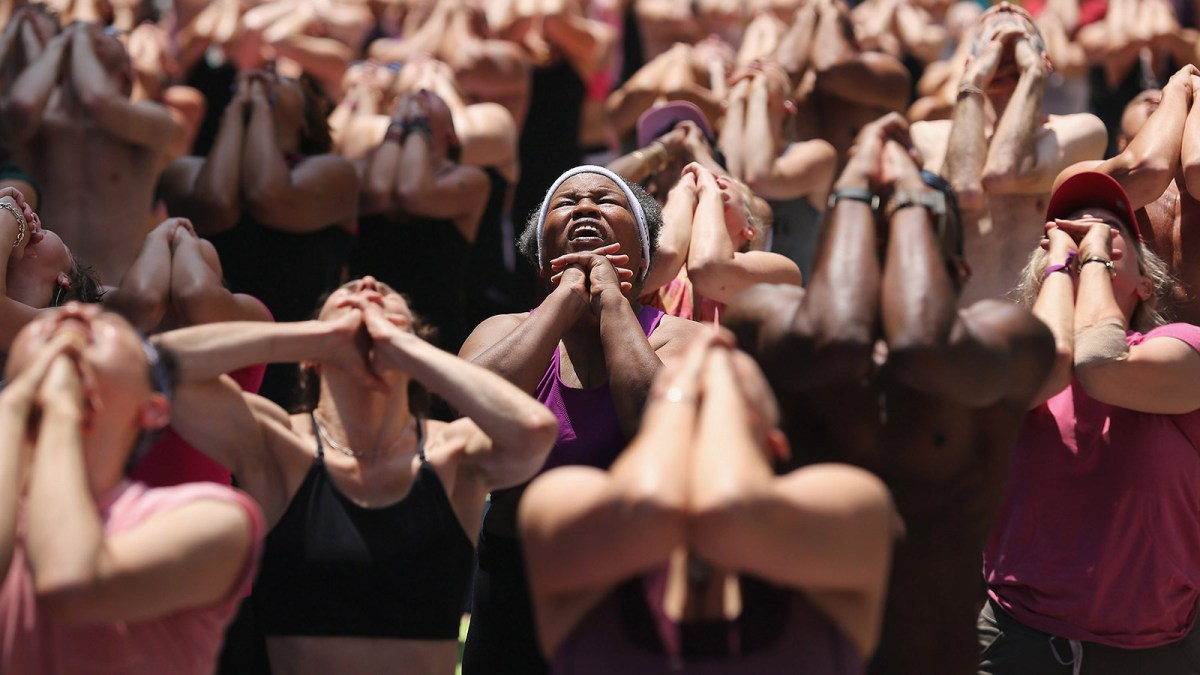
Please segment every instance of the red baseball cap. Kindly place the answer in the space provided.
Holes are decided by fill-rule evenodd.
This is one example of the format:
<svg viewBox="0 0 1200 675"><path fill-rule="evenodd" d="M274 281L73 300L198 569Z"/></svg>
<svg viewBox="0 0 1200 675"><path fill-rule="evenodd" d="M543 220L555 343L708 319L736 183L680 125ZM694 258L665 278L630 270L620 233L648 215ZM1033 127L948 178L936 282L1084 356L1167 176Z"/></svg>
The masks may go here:
<svg viewBox="0 0 1200 675"><path fill-rule="evenodd" d="M1090 207L1104 208L1118 215L1127 225L1130 232L1137 236L1138 241L1144 241L1139 225L1127 193L1118 181L1108 174L1094 171L1087 171L1073 175L1061 183L1052 193L1046 212L1046 221L1068 217L1075 212Z"/></svg>
<svg viewBox="0 0 1200 675"><path fill-rule="evenodd" d="M715 139L711 124L699 107L689 101L677 100L656 106L642 113L637 122L637 141L639 147L646 147L658 137L668 132L678 123L684 121L693 121L711 142Z"/></svg>

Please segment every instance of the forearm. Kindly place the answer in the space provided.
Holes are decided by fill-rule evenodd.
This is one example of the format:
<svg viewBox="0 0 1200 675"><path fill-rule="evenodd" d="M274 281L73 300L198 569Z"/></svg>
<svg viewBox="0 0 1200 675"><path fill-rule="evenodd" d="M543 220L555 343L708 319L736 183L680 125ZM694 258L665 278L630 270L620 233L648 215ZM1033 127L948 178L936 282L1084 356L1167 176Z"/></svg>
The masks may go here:
<svg viewBox="0 0 1200 675"><path fill-rule="evenodd" d="M27 396L24 400L17 401L11 399L0 402L0 445L3 449L0 459L0 575L6 577L15 547L20 496L22 496L24 475L27 469L26 430L30 409L30 402Z"/></svg>
<svg viewBox="0 0 1200 675"><path fill-rule="evenodd" d="M582 16L570 14L556 17L547 17L544 22L545 36L548 42L561 51L579 74L586 80L596 73L606 61L614 40L614 35L608 26Z"/></svg>
<svg viewBox="0 0 1200 675"><path fill-rule="evenodd" d="M980 213L986 204L982 181L984 163L988 154L988 145L984 132L984 116L985 102L981 87L971 82L964 82L970 89L961 89L954 107L944 163L946 177L953 187L964 211Z"/></svg>
<svg viewBox="0 0 1200 675"><path fill-rule="evenodd" d="M385 345L393 362L415 380L443 399L461 415L470 418L492 439L494 446L516 450L537 450L539 444L532 442L532 437L539 434L547 440L544 450L553 443L555 420L545 406L497 374L437 348L412 334L396 331Z"/></svg>
<svg viewBox="0 0 1200 675"><path fill-rule="evenodd" d="M156 229L147 236L137 257L121 281L120 285L111 295L105 297L105 305L120 313L143 333L149 333L161 322L166 312L171 283L171 251L163 233Z"/></svg>
<svg viewBox="0 0 1200 675"><path fill-rule="evenodd" d="M4 99L4 118L11 140L17 141L29 139L39 126L48 100L52 92L58 84L64 61L66 48L69 43L68 39L62 38L52 42L36 61L21 73Z"/></svg>
<svg viewBox="0 0 1200 675"><path fill-rule="evenodd" d="M292 34L283 37L271 43L277 54L294 61L302 66L305 71L323 82L340 84L341 78L354 56L350 47L334 39L318 37L301 34Z"/></svg>
<svg viewBox="0 0 1200 675"><path fill-rule="evenodd" d="M80 411L53 406L45 409L39 431L30 481L27 508L26 548L38 595L77 590L95 580L104 548L104 532L91 494L83 455Z"/></svg>
<svg viewBox="0 0 1200 675"><path fill-rule="evenodd" d="M1105 266L1098 263L1090 263L1081 265L1079 285L1074 315L1074 330L1077 335L1081 330L1106 321L1117 320L1124 323L1126 318L1116 301L1113 289L1113 280ZM1080 260L1085 261L1092 257L1108 257L1101 254L1095 254L1080 250Z"/></svg>
<svg viewBox="0 0 1200 675"><path fill-rule="evenodd" d="M1044 280L1032 310L1033 314L1047 326L1054 338L1056 355L1053 366L1040 392L1034 400L1033 404L1040 404L1068 386L1073 376L1075 303L1074 278L1066 272L1052 273ZM1048 255L1048 263L1053 264L1067 264L1069 255L1068 248L1052 247Z"/></svg>
<svg viewBox="0 0 1200 675"><path fill-rule="evenodd" d="M430 194L436 180L436 159L433 154L430 138L425 134L413 132L403 138L399 163L396 173L396 193L399 199L399 208L406 212L420 214L420 209L414 209L414 202Z"/></svg>
<svg viewBox="0 0 1200 675"><path fill-rule="evenodd" d="M796 317L802 334L812 335L813 347L821 349L823 356L817 363L828 368L833 375L864 372L878 331L881 274L874 212L870 205L857 200L839 199L827 220L828 231L822 242L802 310ZM835 186L835 190L844 188L867 189L867 184L842 178Z"/></svg>
<svg viewBox="0 0 1200 675"><path fill-rule="evenodd" d="M69 76L72 87L85 109L94 112L120 94L112 86L108 76L96 55L90 36L86 29L77 29L72 37L71 56L71 64Z"/></svg>
<svg viewBox="0 0 1200 675"><path fill-rule="evenodd" d="M998 122L988 152L983 174L983 183L988 192L1001 192L1016 180L1022 180L1034 171L1038 164L1036 136L1040 123L1044 93L1044 74L1037 70L1030 69L1023 73L1007 108Z"/></svg>
<svg viewBox="0 0 1200 675"><path fill-rule="evenodd" d="M217 233L234 226L240 217L240 192L243 146L245 139L245 106L234 101L224 111L216 139L203 165L198 172L187 203L189 212L178 214L190 218L199 232L203 234Z"/></svg>
<svg viewBox="0 0 1200 675"><path fill-rule="evenodd" d="M781 40L775 58L794 79L807 69L810 62L812 47L817 20L817 14L808 5L798 11L793 23Z"/></svg>
<svg viewBox="0 0 1200 675"><path fill-rule="evenodd" d="M725 222L724 205L721 193L711 189L703 189L700 194L693 218L687 260L689 276L697 286L704 285L705 277L719 276L722 266L727 266L733 261L735 251L732 245Z"/></svg>
<svg viewBox="0 0 1200 675"><path fill-rule="evenodd" d="M751 185L771 175L773 162L778 154L771 128L768 107L768 95L766 75L755 77L751 84L749 97L747 101L744 134L744 151L742 171L742 179Z"/></svg>
<svg viewBox="0 0 1200 675"><path fill-rule="evenodd" d="M270 105L264 95L252 95L249 120L244 134L241 158L241 182L242 194L249 208L260 206L288 192L291 187L291 175L282 151L277 143Z"/></svg>
<svg viewBox="0 0 1200 675"><path fill-rule="evenodd" d="M583 300L574 294L555 291L550 294L529 317L524 320L512 331L485 351L471 358L472 362L500 375L526 393L532 393L544 373L563 336L582 311L587 311L583 306Z"/></svg>
<svg viewBox="0 0 1200 675"><path fill-rule="evenodd" d="M651 347L628 300L615 290L603 292L600 301L600 335L608 369L608 376L613 400L622 429L627 437L632 437L638 426L641 414L654 377L662 366L662 362Z"/></svg>
<svg viewBox="0 0 1200 675"><path fill-rule="evenodd" d="M1181 164L1186 190L1195 200L1200 193L1200 106L1193 105L1187 114L1181 144Z"/></svg>
<svg viewBox="0 0 1200 675"><path fill-rule="evenodd" d="M1190 119L1188 93L1181 87L1168 85L1164 88L1159 106L1120 154L1102 164L1098 169L1116 178L1126 190L1133 208L1137 209L1158 199L1174 179L1182 154L1184 158L1185 178L1189 153L1189 144L1200 148L1200 142L1187 138L1185 124Z"/></svg>
<svg viewBox="0 0 1200 675"><path fill-rule="evenodd" d="M934 226L930 212L920 206L896 210L889 224L889 240L882 287L882 323L889 350L895 353L945 347L952 327L957 317L957 296L946 269L944 256L934 235Z"/></svg>
<svg viewBox="0 0 1200 675"><path fill-rule="evenodd" d="M394 138L386 136L384 140L371 152L366 161L366 167L362 178L363 188L361 199L361 209L364 215L383 213L389 213L396 210L396 187L398 183L398 167L401 160L402 148L398 137ZM395 127L389 126L389 135ZM390 125L399 125L394 120Z"/></svg>
<svg viewBox="0 0 1200 675"><path fill-rule="evenodd" d="M247 321L215 323L190 327L162 333L154 338L156 344L170 350L177 358L180 383L214 380L224 374L252 365L266 363L296 363L307 360L316 360L327 355L337 344L331 340L332 335L326 322L314 321L279 323Z"/></svg>
<svg viewBox="0 0 1200 675"><path fill-rule="evenodd" d="M643 294L655 291L668 283L678 275L680 269L686 261L689 254L693 215L696 205L696 198L694 190L680 187L678 185L669 192L666 203L663 208L663 225L653 263L648 273L642 289Z"/></svg>
<svg viewBox="0 0 1200 675"><path fill-rule="evenodd" d="M718 142L719 146L726 158L727 168L731 176L739 177L744 176L746 161L742 154L746 151L746 144L745 140L747 119L746 115L747 97L749 85L749 81L743 80L734 85L729 94L725 121L722 126Z"/></svg>

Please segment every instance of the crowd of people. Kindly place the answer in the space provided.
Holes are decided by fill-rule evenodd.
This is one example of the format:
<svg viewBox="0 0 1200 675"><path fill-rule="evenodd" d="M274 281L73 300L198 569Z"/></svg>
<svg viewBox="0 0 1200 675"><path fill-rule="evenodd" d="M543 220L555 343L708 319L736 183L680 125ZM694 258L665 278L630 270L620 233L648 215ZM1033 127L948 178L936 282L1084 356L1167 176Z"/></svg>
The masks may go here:
<svg viewBox="0 0 1200 675"><path fill-rule="evenodd" d="M1200 4L1174 0L860 0L339 0L0 0L0 240L7 241L0 292L0 673L550 675L633 673L876 675L1200 675L1200 258L1189 229L1200 208Z"/></svg>

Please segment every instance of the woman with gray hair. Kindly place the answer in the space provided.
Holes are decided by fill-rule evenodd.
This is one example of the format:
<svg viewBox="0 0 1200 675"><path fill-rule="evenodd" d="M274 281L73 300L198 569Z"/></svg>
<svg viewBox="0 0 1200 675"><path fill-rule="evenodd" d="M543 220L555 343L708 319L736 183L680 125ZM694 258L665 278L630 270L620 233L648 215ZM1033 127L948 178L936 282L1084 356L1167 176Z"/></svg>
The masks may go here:
<svg viewBox="0 0 1200 675"><path fill-rule="evenodd" d="M587 165L574 168L557 178L520 238L521 249L537 267L548 292L539 306L528 313L499 315L482 322L463 345L461 356L500 374L547 405L559 420L559 436L543 469L577 463L606 469L634 435L652 381L664 360L678 354L700 324L663 315L662 311L635 303L648 273L662 221L661 211L649 194L603 167ZM494 493L480 539L472 621L463 664L465 673L513 672L525 675L547 671L535 638L524 567L516 533L516 514L521 488Z"/></svg>
<svg viewBox="0 0 1200 675"><path fill-rule="evenodd" d="M984 568L990 597L980 617L981 673L1193 673L1200 662L1200 636L1193 631L1200 598L1200 567L1194 563L1200 546L1200 512L1195 489L1200 477L1200 326L1164 322L1156 304L1170 286L1164 263L1145 247L1126 192L1105 173L1083 172L1065 181L1050 198L1042 246L1027 267L1024 287L1036 313L1055 334L1059 357L1034 407L1028 413L1014 455L1005 500L985 553Z"/></svg>

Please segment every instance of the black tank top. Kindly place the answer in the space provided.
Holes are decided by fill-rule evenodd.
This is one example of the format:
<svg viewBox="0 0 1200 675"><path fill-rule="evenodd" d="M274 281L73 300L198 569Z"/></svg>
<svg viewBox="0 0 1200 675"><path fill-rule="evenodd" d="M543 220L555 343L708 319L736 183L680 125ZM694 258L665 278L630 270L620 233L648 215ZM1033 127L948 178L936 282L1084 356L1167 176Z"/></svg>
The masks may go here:
<svg viewBox="0 0 1200 675"><path fill-rule="evenodd" d="M332 481L323 463L323 447L314 422L314 434L317 438L317 458L278 524L267 536L259 577L254 589L255 607L265 635L286 635L374 637L432 640L457 640L475 550L457 518L435 470L424 458L423 423L417 424L421 466L408 494L400 502L376 509L360 507L344 495Z"/></svg>

